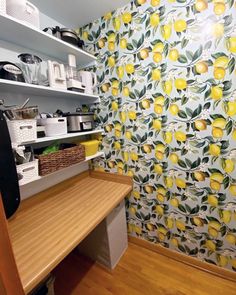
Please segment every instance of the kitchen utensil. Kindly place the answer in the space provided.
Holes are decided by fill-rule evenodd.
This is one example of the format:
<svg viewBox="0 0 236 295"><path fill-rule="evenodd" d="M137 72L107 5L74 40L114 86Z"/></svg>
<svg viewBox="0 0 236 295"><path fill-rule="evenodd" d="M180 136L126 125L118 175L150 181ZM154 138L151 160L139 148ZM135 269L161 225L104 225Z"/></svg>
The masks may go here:
<svg viewBox="0 0 236 295"><path fill-rule="evenodd" d="M85 88L85 86L79 80L79 76L78 71L76 65L76 58L74 55L70 54L68 56L68 61L69 65L66 68L67 87L68 90L76 91L80 92L84 92Z"/></svg>
<svg viewBox="0 0 236 295"><path fill-rule="evenodd" d="M38 107L36 106L30 106L32 107L22 108L23 109L15 107L14 107L6 109L4 111L5 114L9 120L31 120L36 118L38 114Z"/></svg>
<svg viewBox="0 0 236 295"><path fill-rule="evenodd" d="M67 118L59 117L61 118L53 118L39 119L38 122L40 125L45 126L45 132L46 136L50 137L63 135L66 134L67 134Z"/></svg>
<svg viewBox="0 0 236 295"><path fill-rule="evenodd" d="M6 0L0 0L0 14L6 14Z"/></svg>
<svg viewBox="0 0 236 295"><path fill-rule="evenodd" d="M50 87L60 89L67 89L66 78L64 65L57 62L48 60L48 69L49 85Z"/></svg>
<svg viewBox="0 0 236 295"><path fill-rule="evenodd" d="M28 103L30 99L31 98L27 98L23 104L21 105L20 109L23 109Z"/></svg>
<svg viewBox="0 0 236 295"><path fill-rule="evenodd" d="M34 84L38 85L40 80L40 75L41 65L42 59L35 55L34 55L27 53L23 53L18 56L21 62L21 66L24 73L25 77L27 83Z"/></svg>
<svg viewBox="0 0 236 295"><path fill-rule="evenodd" d="M44 29L43 31L46 32L49 30L51 30L53 35L54 36L60 39L73 45L78 46L78 44L79 40L77 35L75 31L71 29L67 28L61 28L58 26L54 27L49 27Z"/></svg>
<svg viewBox="0 0 236 295"><path fill-rule="evenodd" d="M90 112L86 113L82 112L76 112L74 113L67 113L63 115L67 117L68 127L68 132L91 131L94 127L94 113Z"/></svg>
<svg viewBox="0 0 236 295"><path fill-rule="evenodd" d="M83 86L84 84L85 86L85 93L88 94L92 94L94 93L94 89L97 85L97 77L95 73L87 71L80 71L79 74L81 78Z"/></svg>
<svg viewBox="0 0 236 295"><path fill-rule="evenodd" d="M2 79L13 80L11 81L25 82L24 76L22 71L18 66L13 63L7 61L4 61L0 62L0 78Z"/></svg>
<svg viewBox="0 0 236 295"><path fill-rule="evenodd" d="M38 28L40 27L39 22L39 11L37 7L30 2L25 0L7 0L6 4L6 8L7 14L16 18L27 23L27 24L32 25Z"/></svg>

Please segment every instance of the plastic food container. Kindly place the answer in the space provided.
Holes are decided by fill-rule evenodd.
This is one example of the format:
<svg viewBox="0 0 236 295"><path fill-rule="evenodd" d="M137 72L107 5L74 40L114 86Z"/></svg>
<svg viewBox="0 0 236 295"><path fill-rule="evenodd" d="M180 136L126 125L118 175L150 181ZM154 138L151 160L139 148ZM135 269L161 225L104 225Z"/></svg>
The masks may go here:
<svg viewBox="0 0 236 295"><path fill-rule="evenodd" d="M97 140L91 140L89 141L81 142L80 144L85 146L85 151L86 157L88 157L94 155L98 152L99 141Z"/></svg>
<svg viewBox="0 0 236 295"><path fill-rule="evenodd" d="M67 118L61 117L59 118L54 118L40 119L38 122L41 124L39 125L45 126L45 133L47 137L51 137L63 135L67 134Z"/></svg>
<svg viewBox="0 0 236 295"><path fill-rule="evenodd" d="M36 141L37 137L36 120L13 120L7 122L10 135L12 143L16 143L20 144L30 142Z"/></svg>

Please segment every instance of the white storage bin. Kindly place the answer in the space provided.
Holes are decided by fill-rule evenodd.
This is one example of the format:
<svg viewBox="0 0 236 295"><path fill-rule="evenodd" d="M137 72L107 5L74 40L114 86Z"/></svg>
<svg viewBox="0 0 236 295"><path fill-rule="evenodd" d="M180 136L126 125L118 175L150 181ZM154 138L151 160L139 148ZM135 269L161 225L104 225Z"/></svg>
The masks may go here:
<svg viewBox="0 0 236 295"><path fill-rule="evenodd" d="M37 27L39 30L40 25L39 20L39 11L37 7L28 1L24 0L7 0L6 4L6 8L7 14L17 19L25 22L30 25Z"/></svg>
<svg viewBox="0 0 236 295"><path fill-rule="evenodd" d="M37 135L36 120L13 120L7 122L10 135L12 143L22 144L23 143L32 142L36 140L37 139Z"/></svg>
<svg viewBox="0 0 236 295"><path fill-rule="evenodd" d="M19 165L17 165L17 173L18 173L24 177L19 181L19 185L23 185L28 183L38 178L39 177L38 166L38 160L36 160L31 162Z"/></svg>
<svg viewBox="0 0 236 295"><path fill-rule="evenodd" d="M58 136L62 135L67 134L67 118L60 117L58 118L54 118L40 119L39 122L41 125L45 126L45 133L47 137L51 137Z"/></svg>
<svg viewBox="0 0 236 295"><path fill-rule="evenodd" d="M0 0L0 14L6 14L6 0Z"/></svg>

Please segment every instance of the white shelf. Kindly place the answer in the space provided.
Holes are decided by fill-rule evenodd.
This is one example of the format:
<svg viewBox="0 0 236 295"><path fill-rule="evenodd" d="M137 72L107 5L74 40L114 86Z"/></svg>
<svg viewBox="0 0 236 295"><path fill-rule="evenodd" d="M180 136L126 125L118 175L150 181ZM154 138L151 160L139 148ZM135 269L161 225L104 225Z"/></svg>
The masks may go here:
<svg viewBox="0 0 236 295"><path fill-rule="evenodd" d="M72 138L80 137L82 136L94 134L101 133L103 133L103 131L102 129L98 129L96 130L89 131L85 132L82 132L68 133L64 135L51 137L46 137L35 139L37 140L33 142L23 143L20 145L29 145L41 143L53 141L58 140Z"/></svg>
<svg viewBox="0 0 236 295"><path fill-rule="evenodd" d="M103 157L104 155L104 153L103 152L99 152L94 155L89 157L86 157L85 161L78 163L74 165L68 167L64 169L59 170L53 173L49 174L45 176L40 176L34 179L33 180L22 185L19 186L22 187L29 184L46 178L54 174L63 172L63 170L65 170L69 168L75 168L83 163L87 162L91 160L99 157Z"/></svg>
<svg viewBox="0 0 236 295"><path fill-rule="evenodd" d="M0 91L3 92L7 92L17 94L21 93L20 94L28 96L32 95L44 97L64 97L78 99L81 103L88 104L99 103L100 99L98 95L93 95L72 91L56 89L49 87L42 86L19 82L8 80L0 79Z"/></svg>
<svg viewBox="0 0 236 295"><path fill-rule="evenodd" d="M82 67L96 60L96 57L78 48L36 28L30 26L10 16L0 14L0 39L17 45L19 46L26 47L32 50L43 54L49 56L53 58L67 63L68 58L68 54L74 54L76 57L78 66Z"/></svg>

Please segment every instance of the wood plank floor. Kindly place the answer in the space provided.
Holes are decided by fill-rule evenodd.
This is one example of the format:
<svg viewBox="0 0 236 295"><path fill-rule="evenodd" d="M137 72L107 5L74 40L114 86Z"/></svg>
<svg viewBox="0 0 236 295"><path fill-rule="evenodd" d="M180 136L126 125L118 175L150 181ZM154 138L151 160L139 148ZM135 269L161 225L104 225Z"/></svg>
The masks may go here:
<svg viewBox="0 0 236 295"><path fill-rule="evenodd" d="M103 269L86 258L77 256L75 253L70 254L57 268L54 272L56 276L55 290L57 295L142 295L198 295L236 295L236 283L223 279L186 265L130 243L127 251L112 274Z"/></svg>

